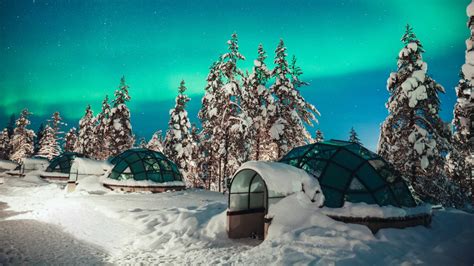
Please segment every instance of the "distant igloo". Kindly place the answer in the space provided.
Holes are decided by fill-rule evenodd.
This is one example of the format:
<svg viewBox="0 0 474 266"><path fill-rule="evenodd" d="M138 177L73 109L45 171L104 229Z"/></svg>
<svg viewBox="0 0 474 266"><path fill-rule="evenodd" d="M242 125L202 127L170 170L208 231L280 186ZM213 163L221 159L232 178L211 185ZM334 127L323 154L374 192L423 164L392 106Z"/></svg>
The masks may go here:
<svg viewBox="0 0 474 266"><path fill-rule="evenodd" d="M180 190L185 189L185 184L182 176L176 164L161 153L147 149L141 148L135 148L122 152L110 161L114 166L107 177L103 181L104 186L114 190L130 192L146 191L155 192L163 192L169 190Z"/></svg>

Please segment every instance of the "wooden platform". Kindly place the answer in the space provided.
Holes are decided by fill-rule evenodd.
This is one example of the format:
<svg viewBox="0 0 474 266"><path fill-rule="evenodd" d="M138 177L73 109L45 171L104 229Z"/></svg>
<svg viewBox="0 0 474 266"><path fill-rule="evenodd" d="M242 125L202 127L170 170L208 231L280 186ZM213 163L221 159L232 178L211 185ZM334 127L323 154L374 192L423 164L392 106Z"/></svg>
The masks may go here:
<svg viewBox="0 0 474 266"><path fill-rule="evenodd" d="M69 176L68 174L64 176L53 175L51 176L45 175L44 174L40 175L41 178L46 180L53 181L60 181L65 182L69 181Z"/></svg>
<svg viewBox="0 0 474 266"><path fill-rule="evenodd" d="M117 185L107 184L103 183L104 187L108 188L115 191L134 192L144 192L161 193L167 191L177 191L184 190L186 186L135 186Z"/></svg>
<svg viewBox="0 0 474 266"><path fill-rule="evenodd" d="M431 223L432 215L428 214L421 214L417 215L402 217L385 218L367 217L363 218L357 217L346 217L327 215L332 219L346 223L360 224L368 227L372 232L374 234L378 232L378 230L386 228L399 228L399 229L416 226L422 225L428 227Z"/></svg>

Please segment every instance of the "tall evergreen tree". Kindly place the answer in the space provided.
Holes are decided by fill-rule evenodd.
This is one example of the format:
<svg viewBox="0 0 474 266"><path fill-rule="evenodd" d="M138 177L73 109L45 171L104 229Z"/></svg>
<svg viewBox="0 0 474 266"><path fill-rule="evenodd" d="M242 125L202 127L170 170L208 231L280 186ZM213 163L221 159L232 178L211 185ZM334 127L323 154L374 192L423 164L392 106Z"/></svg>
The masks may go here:
<svg viewBox="0 0 474 266"><path fill-rule="evenodd" d="M402 39L404 47L398 55L397 72L391 73L387 83L390 97L386 105L390 113L382 125L378 148L379 154L395 166L404 176L408 177L416 193L421 199L451 205L460 198L458 192L446 179L443 167L444 163L444 157L449 147L449 130L439 116L439 92L444 93L444 88L427 75L427 64L422 60L423 46L408 24Z"/></svg>
<svg viewBox="0 0 474 266"><path fill-rule="evenodd" d="M98 141L94 133L95 123L95 119L92 111L90 105L88 105L82 118L79 122L79 129L78 136L75 148L75 152L80 153L88 157L92 157L96 153L97 143Z"/></svg>
<svg viewBox="0 0 474 266"><path fill-rule="evenodd" d="M164 152L163 141L162 131L160 130L159 130L155 132L152 137L147 144L147 148L151 150L163 153Z"/></svg>
<svg viewBox="0 0 474 266"><path fill-rule="evenodd" d="M187 185L190 187L191 183L188 179L189 166L191 159L192 145L190 135L190 130L191 126L186 109L186 105L191 99L185 94L186 88L184 80L182 80L178 89L178 94L176 98L176 103L174 108L170 110L170 118L164 146L166 155L172 160L180 166Z"/></svg>
<svg viewBox="0 0 474 266"><path fill-rule="evenodd" d="M46 125L43 131L43 133L42 137L39 142L39 149L37 154L39 157L43 157L49 160L50 160L59 155L61 151L60 146L57 139L55 130L49 125Z"/></svg>
<svg viewBox="0 0 474 266"><path fill-rule="evenodd" d="M115 98L113 101L113 107L110 112L109 119L109 131L107 132L108 148L111 156L114 156L132 147L134 143L134 137L132 133L132 128L130 122L130 112L126 104L130 99L128 90L129 86L125 83L125 77L122 77L118 88L115 92Z"/></svg>
<svg viewBox="0 0 474 266"><path fill-rule="evenodd" d="M21 113L19 118L16 120L15 124L16 126L13 133L11 141L11 145L12 151L10 155L10 160L14 161L21 164L23 159L32 156L34 151L34 142L35 133L31 130L27 128L30 124L28 118L31 114L28 109L24 109Z"/></svg>
<svg viewBox="0 0 474 266"><path fill-rule="evenodd" d="M109 135L110 130L111 132L110 114L110 107L109 102L107 94L102 103L102 108L101 112L97 115L96 120L97 125L94 129L94 134L98 140L102 140L97 143L96 153L93 157L99 160L106 160L110 155L108 147L108 143L110 142Z"/></svg>
<svg viewBox="0 0 474 266"><path fill-rule="evenodd" d="M64 146L63 148L64 152L74 152L78 137L77 135L77 131L75 127L73 127L66 133L65 138Z"/></svg>
<svg viewBox="0 0 474 266"><path fill-rule="evenodd" d="M471 131L474 114L474 96L473 92L474 84L474 2L471 2L467 9L467 14L469 18L467 25L470 29L470 36L466 41L465 64L462 66L459 83L455 89L457 100L453 112L454 116L452 122L454 133L452 137L453 148L448 155L446 169L450 177L454 180L458 182L462 189L464 194L470 195L474 203L474 182L471 172L474 166L474 139Z"/></svg>
<svg viewBox="0 0 474 266"><path fill-rule="evenodd" d="M314 121L317 122L315 114L320 115L314 106L306 102L294 85L292 81L295 77L299 77L299 72L292 73L292 69L290 68L286 59L286 48L282 39L275 50L275 67L272 74L275 78L275 82L271 88L273 94L276 98L276 105L277 119L273 123L270 132L272 140L278 145L278 152L277 157L279 158L285 154L286 152L294 147L308 143L311 137L305 127L305 124L312 126ZM294 65L293 70L298 68ZM302 85L298 78L299 85Z"/></svg>
<svg viewBox="0 0 474 266"><path fill-rule="evenodd" d="M218 109L219 97L221 97L220 89L223 83L222 78L222 74L219 67L222 61L220 57L217 61L212 64L209 75L207 77L207 84L205 88L205 93L202 99L202 106L198 114L202 126L201 137L201 141L199 146L201 158L198 163L198 166L202 174L201 178L206 180L209 188L211 183L220 184L220 169L219 171L220 162L217 151L219 147L218 143L215 139L215 132L220 130L220 123L221 119L218 115Z"/></svg>
<svg viewBox="0 0 474 266"><path fill-rule="evenodd" d="M143 137L142 136L139 140L138 147L141 148L146 149L147 147L147 143L145 138Z"/></svg>
<svg viewBox="0 0 474 266"><path fill-rule="evenodd" d="M272 152L271 147L272 143L269 134L270 129L272 125L270 122L275 120L276 110L274 103L274 99L270 91L266 86L267 81L271 78L271 72L267 67L265 63L267 56L261 44L258 47L258 54L257 58L254 62L253 71L249 76L244 78L242 87L243 87L242 95L243 95L242 104L245 114L245 116L252 120L249 123L247 141L250 141L250 143L252 154L251 158L255 160L265 159L268 160L276 157Z"/></svg>
<svg viewBox="0 0 474 266"><path fill-rule="evenodd" d="M363 144L361 143L357 133L353 127L352 127L349 133L349 142L351 142L361 145Z"/></svg>
<svg viewBox="0 0 474 266"><path fill-rule="evenodd" d="M9 157L11 150L11 145L8 130L6 127L0 134L0 159L7 160L9 159Z"/></svg>
<svg viewBox="0 0 474 266"><path fill-rule="evenodd" d="M190 138L191 143L192 147L190 155L190 160L188 168L188 178L192 185L192 187L201 187L203 184L202 180L200 177L199 165L201 158L199 146L200 142L200 138L199 134L198 129L194 123L191 127Z"/></svg>

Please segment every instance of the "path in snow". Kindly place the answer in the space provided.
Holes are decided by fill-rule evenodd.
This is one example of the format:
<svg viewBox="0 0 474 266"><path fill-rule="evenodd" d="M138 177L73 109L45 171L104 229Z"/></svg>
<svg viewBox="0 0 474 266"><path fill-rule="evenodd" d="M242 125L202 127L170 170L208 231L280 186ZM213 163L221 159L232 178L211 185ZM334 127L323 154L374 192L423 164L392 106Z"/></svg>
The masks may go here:
<svg viewBox="0 0 474 266"><path fill-rule="evenodd" d="M67 265L89 265L104 264L106 254L100 249L82 241L78 240L71 235L64 232L57 226L40 222L33 220L3 220L18 213L5 210L9 206L4 203L0 202L0 265L21 264L33 264L56 265L60 264Z"/></svg>

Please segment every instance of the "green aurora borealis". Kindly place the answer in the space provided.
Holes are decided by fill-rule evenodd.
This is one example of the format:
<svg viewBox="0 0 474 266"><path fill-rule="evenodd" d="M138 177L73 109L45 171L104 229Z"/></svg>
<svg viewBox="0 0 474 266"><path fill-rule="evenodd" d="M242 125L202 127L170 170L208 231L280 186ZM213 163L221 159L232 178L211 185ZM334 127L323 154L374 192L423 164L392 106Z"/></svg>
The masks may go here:
<svg viewBox="0 0 474 266"><path fill-rule="evenodd" d="M321 127L328 137L344 138L351 126L355 126L368 146L373 148L378 132L374 132L387 113L383 106L388 96L384 85L390 71L396 70L396 57L401 47L400 39L406 23L411 24L426 50L424 58L429 67L429 73L446 88L447 94L443 98L443 118L449 120L454 102L454 88L464 56L464 41L469 33L466 24L465 8L470 1L458 0L426 0L292 1L107 1L103 0L85 1L0 0L0 122L3 127L9 115L27 107L38 117L46 117L58 109L70 122L81 117L86 104L91 104L97 112L105 94L112 95L121 76L125 75L130 86L132 119L137 135L148 136L158 128L165 129L167 121L167 111L172 105L180 80L185 79L192 99L191 113L196 113L204 87L209 65L222 53L226 51L226 41L234 31L238 33L241 52L248 58L240 67L250 70L258 44L262 43L269 56L267 63L272 66L273 52L280 37L284 39L290 56L295 54L304 72L303 78L312 83L302 93L321 110Z"/></svg>

